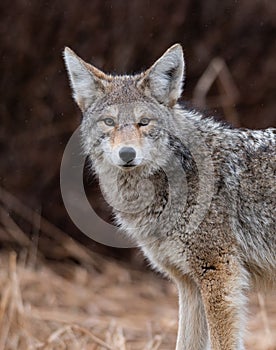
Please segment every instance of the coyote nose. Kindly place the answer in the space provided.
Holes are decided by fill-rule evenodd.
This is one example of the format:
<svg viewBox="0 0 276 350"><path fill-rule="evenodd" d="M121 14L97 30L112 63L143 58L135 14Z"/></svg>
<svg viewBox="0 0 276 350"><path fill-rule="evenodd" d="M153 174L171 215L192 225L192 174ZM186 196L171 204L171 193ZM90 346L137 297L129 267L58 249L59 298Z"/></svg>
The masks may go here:
<svg viewBox="0 0 276 350"><path fill-rule="evenodd" d="M125 163L129 163L133 160L134 160L136 156L136 152L134 148L130 147L122 147L119 152L119 156Z"/></svg>

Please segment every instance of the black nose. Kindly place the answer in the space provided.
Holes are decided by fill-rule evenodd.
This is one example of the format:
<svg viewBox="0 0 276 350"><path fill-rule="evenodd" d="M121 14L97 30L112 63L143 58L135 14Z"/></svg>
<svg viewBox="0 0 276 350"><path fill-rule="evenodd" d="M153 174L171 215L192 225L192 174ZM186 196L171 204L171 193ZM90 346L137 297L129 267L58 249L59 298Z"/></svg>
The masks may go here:
<svg viewBox="0 0 276 350"><path fill-rule="evenodd" d="M134 148L130 147L122 147L119 152L119 156L125 163L129 163L134 160L136 156L136 152Z"/></svg>

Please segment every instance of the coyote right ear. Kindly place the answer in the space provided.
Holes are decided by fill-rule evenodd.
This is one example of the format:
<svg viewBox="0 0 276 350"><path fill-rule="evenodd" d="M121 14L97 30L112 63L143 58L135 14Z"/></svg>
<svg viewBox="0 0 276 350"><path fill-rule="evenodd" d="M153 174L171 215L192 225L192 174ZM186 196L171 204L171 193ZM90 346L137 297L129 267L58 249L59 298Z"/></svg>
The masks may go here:
<svg viewBox="0 0 276 350"><path fill-rule="evenodd" d="M171 107L176 103L182 92L183 79L184 71L184 61L183 52L182 48L180 44L175 44L164 53L162 57L157 60L145 73L139 85L147 92L154 97L161 103L167 105Z"/></svg>
<svg viewBox="0 0 276 350"><path fill-rule="evenodd" d="M86 110L94 101L104 93L104 83L108 78L105 74L96 68L89 64L84 61L73 52L70 48L66 47L64 51L64 58L71 85L73 92L73 96L76 102L82 111Z"/></svg>

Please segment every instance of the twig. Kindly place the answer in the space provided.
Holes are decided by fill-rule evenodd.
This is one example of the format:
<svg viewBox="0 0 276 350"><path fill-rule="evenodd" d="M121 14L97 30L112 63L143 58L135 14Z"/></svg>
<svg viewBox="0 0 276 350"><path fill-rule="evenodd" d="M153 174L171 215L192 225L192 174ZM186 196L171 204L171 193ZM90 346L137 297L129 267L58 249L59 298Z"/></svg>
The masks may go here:
<svg viewBox="0 0 276 350"><path fill-rule="evenodd" d="M61 241L63 246L71 255L75 257L80 258L85 262L91 262L92 259L88 252L71 239L65 233L50 222L34 210L30 208L25 205L14 196L10 193L1 187L0 188L0 199L4 204L10 208L17 214L27 221L36 226L39 222L39 229L41 225L41 230L56 240Z"/></svg>
<svg viewBox="0 0 276 350"><path fill-rule="evenodd" d="M9 266L9 272L11 281L12 289L12 296L13 300L16 304L16 309L19 313L21 316L24 312L24 308L21 293L20 288L17 271L17 257L15 252L10 253Z"/></svg>
<svg viewBox="0 0 276 350"><path fill-rule="evenodd" d="M16 254L11 252L9 259L9 283L6 290L4 292L1 303L0 308L1 314L0 312L1 329L0 346L0 350L4 350L7 342L9 333L11 327L12 319L17 311L21 316L24 310L21 295L19 288L18 278L16 268Z"/></svg>
<svg viewBox="0 0 276 350"><path fill-rule="evenodd" d="M33 228L32 239L32 243L29 254L29 262L28 262L30 266L35 266L35 264L38 252L38 249L39 235L41 227L41 207L40 209L38 215L35 216L33 220Z"/></svg>
<svg viewBox="0 0 276 350"><path fill-rule="evenodd" d="M28 246L30 243L30 241L24 233L11 217L8 212L4 207L0 205L0 217L1 221L10 235L23 246Z"/></svg>
<svg viewBox="0 0 276 350"><path fill-rule="evenodd" d="M239 93L229 70L224 60L218 57L212 60L207 68L200 78L194 90L194 94L193 99L194 104L200 107L206 107L207 103L207 96L210 89L214 82L217 81L219 89L220 95L211 99L211 98L208 99L208 103L209 107L220 106L223 108L225 115L226 119L236 126L240 126L239 118L237 113L233 105L237 102L239 97Z"/></svg>
<svg viewBox="0 0 276 350"><path fill-rule="evenodd" d="M5 345L7 340L11 322L10 311L10 309L11 287L9 283L2 293L2 296L0 308L0 331L1 329L0 336L0 350L4 350L5 349Z"/></svg>
<svg viewBox="0 0 276 350"><path fill-rule="evenodd" d="M88 330L80 326L76 325L67 325L57 330L51 334L48 338L47 342L50 343L54 342L55 341L64 333L74 330L84 334L88 336L95 342L99 345L100 345L109 350L114 350L114 348L109 345L101 339L96 336Z"/></svg>
<svg viewBox="0 0 276 350"><path fill-rule="evenodd" d="M150 341L147 345L144 350L158 350L162 342L162 336L158 335L155 335L151 341L150 339Z"/></svg>

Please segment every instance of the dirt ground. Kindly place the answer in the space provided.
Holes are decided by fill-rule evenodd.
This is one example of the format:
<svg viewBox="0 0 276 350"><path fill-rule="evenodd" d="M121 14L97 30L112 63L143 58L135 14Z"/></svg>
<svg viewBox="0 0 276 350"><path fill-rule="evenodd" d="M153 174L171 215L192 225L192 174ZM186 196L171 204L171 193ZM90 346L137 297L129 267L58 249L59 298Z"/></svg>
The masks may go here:
<svg viewBox="0 0 276 350"><path fill-rule="evenodd" d="M177 329L177 294L174 286L154 273L131 269L123 264L92 253L90 262L82 265L71 262L49 262L39 258L27 259L26 255L3 251L0 256L0 350L16 350L35 349L52 350L56 349L81 350L117 349L124 350L163 350L174 349ZM248 333L246 337L247 350L276 350L276 295L254 294L250 298L250 313L248 319Z"/></svg>

